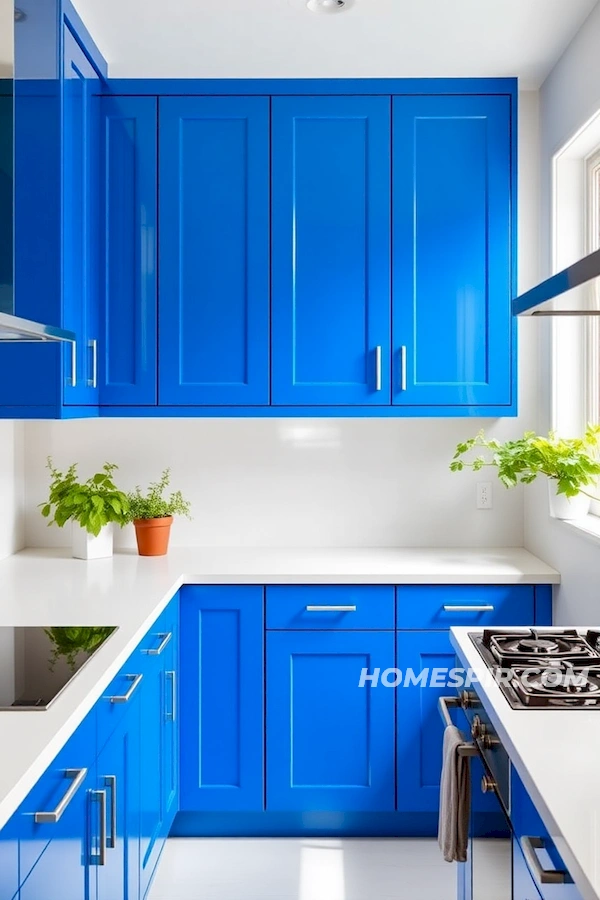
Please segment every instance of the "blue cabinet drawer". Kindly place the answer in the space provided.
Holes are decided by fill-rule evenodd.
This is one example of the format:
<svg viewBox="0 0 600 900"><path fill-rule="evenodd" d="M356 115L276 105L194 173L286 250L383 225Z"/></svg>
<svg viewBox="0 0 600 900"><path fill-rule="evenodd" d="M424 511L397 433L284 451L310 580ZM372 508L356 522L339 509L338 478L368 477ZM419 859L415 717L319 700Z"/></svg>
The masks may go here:
<svg viewBox="0 0 600 900"><path fill-rule="evenodd" d="M64 861L71 860L66 841L67 836L78 857L81 848L84 862L87 853L84 811L84 796L89 789L96 756L96 713L95 708L86 718L56 757L25 799L15 815L18 829L20 846L20 880L22 884L52 841L64 842ZM39 821L39 813L49 813L60 811L60 817L55 821ZM82 873L76 872L75 878Z"/></svg>
<svg viewBox="0 0 600 900"><path fill-rule="evenodd" d="M531 626L534 621L534 587L530 585L508 585L500 586L478 585L436 585L432 586L401 586L397 588L397 628L402 629L430 629L441 630L456 626L475 626L479 628L491 626Z"/></svg>
<svg viewBox="0 0 600 900"><path fill-rule="evenodd" d="M537 810L513 766L511 772L511 818L515 837L533 881L543 900L581 900L581 896L556 848L554 843ZM564 872L564 883L551 884L544 882L543 872L548 873Z"/></svg>
<svg viewBox="0 0 600 900"><path fill-rule="evenodd" d="M285 586L266 587L266 617L267 629L280 630L394 630L394 586L321 586L317 585Z"/></svg>
<svg viewBox="0 0 600 900"><path fill-rule="evenodd" d="M98 750L101 750L131 705L134 696L140 689L144 674L144 658L139 647L138 647L108 686L97 703Z"/></svg>

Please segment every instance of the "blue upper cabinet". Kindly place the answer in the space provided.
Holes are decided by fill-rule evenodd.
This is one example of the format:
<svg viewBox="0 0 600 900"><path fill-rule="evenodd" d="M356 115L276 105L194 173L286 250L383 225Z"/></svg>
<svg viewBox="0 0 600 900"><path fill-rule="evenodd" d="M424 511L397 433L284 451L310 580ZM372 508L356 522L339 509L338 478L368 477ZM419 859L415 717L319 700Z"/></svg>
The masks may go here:
<svg viewBox="0 0 600 900"><path fill-rule="evenodd" d="M272 117L272 402L277 405L390 405L390 97L299 97L273 97Z"/></svg>
<svg viewBox="0 0 600 900"><path fill-rule="evenodd" d="M76 344L65 346L65 380L64 403L71 405L96 405L98 401L99 269L97 252L99 232L98 183L96 175L98 162L98 101L100 78L70 27L65 22L63 42L63 325L77 335Z"/></svg>
<svg viewBox="0 0 600 900"><path fill-rule="evenodd" d="M159 174L160 230L159 344L160 350L159 395L160 405L264 405L269 403L269 97L172 97L160 99L160 169Z"/></svg>
<svg viewBox="0 0 600 900"><path fill-rule="evenodd" d="M393 271L393 403L402 406L446 407L451 415L453 407L510 407L514 400L512 380L513 334L510 304L512 295L511 210L511 99L508 95L468 96L396 96L393 102Z"/></svg>
<svg viewBox="0 0 600 900"><path fill-rule="evenodd" d="M151 406L157 403L157 287L156 254L157 198L157 100L149 97L102 97L100 103L100 125L102 156L100 164L102 234L100 243L101 250L102 327L99 359L100 405L128 405Z"/></svg>

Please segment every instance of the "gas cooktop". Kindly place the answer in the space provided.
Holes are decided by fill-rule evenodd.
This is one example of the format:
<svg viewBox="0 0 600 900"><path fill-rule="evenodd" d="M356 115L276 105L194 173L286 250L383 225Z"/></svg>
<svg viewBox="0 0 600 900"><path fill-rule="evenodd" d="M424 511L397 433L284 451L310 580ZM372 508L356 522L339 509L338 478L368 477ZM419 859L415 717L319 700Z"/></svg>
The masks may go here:
<svg viewBox="0 0 600 900"><path fill-rule="evenodd" d="M505 630L485 629L482 634L470 634L471 638L511 706L516 709L560 709L600 707L600 631L589 630L585 636L573 629L551 631L539 629Z"/></svg>
<svg viewBox="0 0 600 900"><path fill-rule="evenodd" d="M114 627L80 626L32 627L16 627L0 626L0 710L46 710L95 653L117 628Z"/></svg>

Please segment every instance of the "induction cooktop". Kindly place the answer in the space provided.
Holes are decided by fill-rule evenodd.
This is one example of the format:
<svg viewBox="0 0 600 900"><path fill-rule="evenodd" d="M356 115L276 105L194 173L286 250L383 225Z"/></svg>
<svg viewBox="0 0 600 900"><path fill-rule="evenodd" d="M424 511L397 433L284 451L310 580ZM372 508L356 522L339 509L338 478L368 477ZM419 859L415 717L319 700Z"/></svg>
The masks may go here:
<svg viewBox="0 0 600 900"><path fill-rule="evenodd" d="M0 626L0 711L21 710L46 710L111 635L116 631L116 627L82 626L50 626L44 627L22 626Z"/></svg>

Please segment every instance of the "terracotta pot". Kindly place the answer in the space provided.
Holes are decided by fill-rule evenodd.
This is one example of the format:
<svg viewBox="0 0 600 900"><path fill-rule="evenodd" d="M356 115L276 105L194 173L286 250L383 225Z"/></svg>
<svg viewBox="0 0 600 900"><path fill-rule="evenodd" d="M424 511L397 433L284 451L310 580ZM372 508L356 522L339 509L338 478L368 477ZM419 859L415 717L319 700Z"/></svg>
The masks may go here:
<svg viewBox="0 0 600 900"><path fill-rule="evenodd" d="M169 542L171 525L173 520L172 516L152 519L142 519L134 520L139 556L161 556L167 554Z"/></svg>

